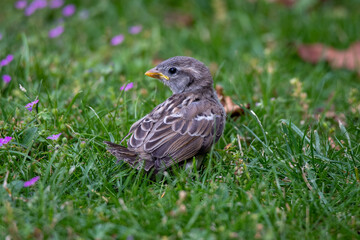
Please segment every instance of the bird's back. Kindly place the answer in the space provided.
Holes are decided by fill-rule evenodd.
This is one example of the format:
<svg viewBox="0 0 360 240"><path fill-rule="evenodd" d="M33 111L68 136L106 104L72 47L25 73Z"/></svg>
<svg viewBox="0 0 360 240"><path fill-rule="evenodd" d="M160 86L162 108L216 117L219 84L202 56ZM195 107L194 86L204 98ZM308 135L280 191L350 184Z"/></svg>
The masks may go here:
<svg viewBox="0 0 360 240"><path fill-rule="evenodd" d="M218 141L224 129L224 118L225 114L222 105L218 106L219 103L215 101L205 93L187 93L185 94L175 94L157 107L140 121L135 123L131 128L132 135L128 141L128 149L132 151L137 152L140 158L156 168L167 168L173 164L193 157L198 154L204 154L211 148L212 144Z"/></svg>

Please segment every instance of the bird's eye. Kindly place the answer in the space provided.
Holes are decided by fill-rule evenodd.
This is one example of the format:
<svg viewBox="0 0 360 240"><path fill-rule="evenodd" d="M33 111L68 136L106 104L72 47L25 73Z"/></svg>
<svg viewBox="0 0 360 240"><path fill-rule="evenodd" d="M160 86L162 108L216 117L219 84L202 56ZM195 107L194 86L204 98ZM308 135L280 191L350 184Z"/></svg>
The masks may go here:
<svg viewBox="0 0 360 240"><path fill-rule="evenodd" d="M177 69L173 67L172 67L167 71L171 74L175 74L177 71Z"/></svg>

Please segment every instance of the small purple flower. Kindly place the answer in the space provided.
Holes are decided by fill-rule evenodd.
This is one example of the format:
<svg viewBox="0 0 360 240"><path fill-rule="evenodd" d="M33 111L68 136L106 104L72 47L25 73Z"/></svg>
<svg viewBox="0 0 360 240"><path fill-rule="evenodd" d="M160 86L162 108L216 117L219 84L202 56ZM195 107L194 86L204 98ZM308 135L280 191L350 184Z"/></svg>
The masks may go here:
<svg viewBox="0 0 360 240"><path fill-rule="evenodd" d="M12 137L7 136L4 138L0 138L0 147L6 144L11 141Z"/></svg>
<svg viewBox="0 0 360 240"><path fill-rule="evenodd" d="M48 137L45 139L56 140L60 137L60 136L62 133L58 133L60 134L55 134Z"/></svg>
<svg viewBox="0 0 360 240"><path fill-rule="evenodd" d="M111 40L111 45L115 46L121 44L124 40L124 35L122 34L121 34L114 36Z"/></svg>
<svg viewBox="0 0 360 240"><path fill-rule="evenodd" d="M133 88L133 84L134 86L133 82L130 82L130 83L123 85L120 89L121 91L125 90L123 91L127 91Z"/></svg>
<svg viewBox="0 0 360 240"><path fill-rule="evenodd" d="M25 16L29 16L33 14L37 9L32 5L31 5L27 7L24 12Z"/></svg>
<svg viewBox="0 0 360 240"><path fill-rule="evenodd" d="M41 9L46 7L47 5L47 1L45 0L35 0L31 3L34 4L36 8Z"/></svg>
<svg viewBox="0 0 360 240"><path fill-rule="evenodd" d="M26 110L29 110L31 112L34 106L35 105L40 101L38 99L34 101L29 103L24 107L28 109Z"/></svg>
<svg viewBox="0 0 360 240"><path fill-rule="evenodd" d="M14 56L10 54L11 55L7 55L5 59L1 60L0 65L1 66L5 66L9 64L14 58Z"/></svg>
<svg viewBox="0 0 360 240"><path fill-rule="evenodd" d="M2 78L5 83L9 83L11 80L11 76L7 75L3 75Z"/></svg>
<svg viewBox="0 0 360 240"><path fill-rule="evenodd" d="M40 176L37 176L33 178L28 181L24 182L23 188L24 187L29 187L35 184L40 178Z"/></svg>
<svg viewBox="0 0 360 240"><path fill-rule="evenodd" d="M63 9L62 12L63 16L67 17L72 16L75 12L76 8L74 4L68 4L70 5L66 5Z"/></svg>
<svg viewBox="0 0 360 240"><path fill-rule="evenodd" d="M11 55L7 55L6 60L9 64L14 58L14 56L10 54Z"/></svg>
<svg viewBox="0 0 360 240"><path fill-rule="evenodd" d="M27 5L27 1L25 0L18 0L15 4L15 8L18 9L24 9Z"/></svg>
<svg viewBox="0 0 360 240"><path fill-rule="evenodd" d="M3 37L3 36L1 32L0 35L0 41Z"/></svg>
<svg viewBox="0 0 360 240"><path fill-rule="evenodd" d="M50 30L48 33L49 38L56 38L61 35L64 31L64 26L60 25L61 26L58 26Z"/></svg>
<svg viewBox="0 0 360 240"><path fill-rule="evenodd" d="M51 0L49 6L54 9L54 8L58 8L62 6L64 2L62 1L64 0Z"/></svg>
<svg viewBox="0 0 360 240"><path fill-rule="evenodd" d="M11 55L9 55L6 57L7 61L11 62L14 58L13 55L9 54Z"/></svg>
<svg viewBox="0 0 360 240"><path fill-rule="evenodd" d="M129 33L134 35L140 33L142 30L142 26L140 25L134 25L136 26L131 26L129 29Z"/></svg>
<svg viewBox="0 0 360 240"><path fill-rule="evenodd" d="M47 5L47 1L45 0L34 0L34 1L30 3L30 4L25 10L25 15L28 16L32 15L37 9L41 9L46 7Z"/></svg>

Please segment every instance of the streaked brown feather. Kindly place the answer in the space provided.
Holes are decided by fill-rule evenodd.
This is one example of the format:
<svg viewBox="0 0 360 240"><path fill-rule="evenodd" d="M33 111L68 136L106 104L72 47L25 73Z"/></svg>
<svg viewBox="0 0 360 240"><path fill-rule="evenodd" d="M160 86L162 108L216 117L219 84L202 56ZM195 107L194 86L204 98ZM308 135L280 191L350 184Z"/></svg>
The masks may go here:
<svg viewBox="0 0 360 240"><path fill-rule="evenodd" d="M131 135L127 142L128 148L122 147L109 146L108 150L120 160L122 159L135 168L143 168L147 171L154 167L156 171L161 169L165 169L174 164L188 159L198 154L202 154L208 151L214 142L218 141L224 129L225 117L225 112L216 96L212 87L213 82L209 70L200 62L194 59L186 57L175 57L167 60L169 65L174 64L182 69L182 73L190 77L194 84L191 90L185 90L186 87L191 86L185 83L183 77L179 77L177 81L163 82L171 88L174 94L164 102L155 107L152 112L147 115L133 124L127 136ZM184 87L184 91L179 91L182 87ZM182 82L182 86L177 84Z"/></svg>
<svg viewBox="0 0 360 240"><path fill-rule="evenodd" d="M186 147L180 148L175 152L174 153L172 157L168 157L162 160L164 162L165 168L167 168L174 164L190 158L196 155L198 151L199 147L200 149L203 141L201 138L198 138L193 141L188 143ZM193 147L189 147L190 144Z"/></svg>
<svg viewBox="0 0 360 240"><path fill-rule="evenodd" d="M169 116L167 111L165 111L160 115L158 111L156 117L151 113L146 117L157 123L150 128L147 134L141 134L141 136L146 136L140 145L138 143L134 146L134 141L130 138L129 145L130 149L147 152L149 154L155 159L168 157L177 159L176 162L186 160L189 154L193 154L195 152L199 152L202 148L207 149L208 147L198 143L203 143L205 137L213 139L213 132L214 122L210 119L217 119L212 117L214 111L212 108L211 103L198 101L193 101L198 98L192 93L179 97L173 95L174 97L168 99L162 107L162 109L170 109L165 106L180 106L179 111ZM134 129L136 135L139 136L137 129ZM200 120L194 120L199 117L203 118ZM141 130L145 129L141 127L142 123L140 123ZM207 141L210 145L212 142ZM221 118L221 112L219 116ZM184 102L179 102L185 100Z"/></svg>
<svg viewBox="0 0 360 240"><path fill-rule="evenodd" d="M177 120L179 121L175 121L172 125L172 130L176 132L180 131L180 129L184 126L185 122L186 121L182 121L178 119Z"/></svg>
<svg viewBox="0 0 360 240"><path fill-rule="evenodd" d="M141 129L144 131L149 131L151 128L153 124L153 122L147 121L146 122L144 121L141 125Z"/></svg>

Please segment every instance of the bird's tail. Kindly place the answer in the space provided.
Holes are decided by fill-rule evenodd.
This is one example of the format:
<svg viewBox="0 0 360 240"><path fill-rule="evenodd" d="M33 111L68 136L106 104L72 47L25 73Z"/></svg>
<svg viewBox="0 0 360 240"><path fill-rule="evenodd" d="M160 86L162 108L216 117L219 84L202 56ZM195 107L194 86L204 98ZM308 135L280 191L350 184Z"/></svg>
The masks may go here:
<svg viewBox="0 0 360 240"><path fill-rule="evenodd" d="M133 167L137 167L137 163L139 163L139 159L138 155L134 152L130 150L123 146L117 144L111 143L113 142L104 141L104 143L108 146L107 149L108 151L118 159L118 163L120 161L124 161L128 163Z"/></svg>

